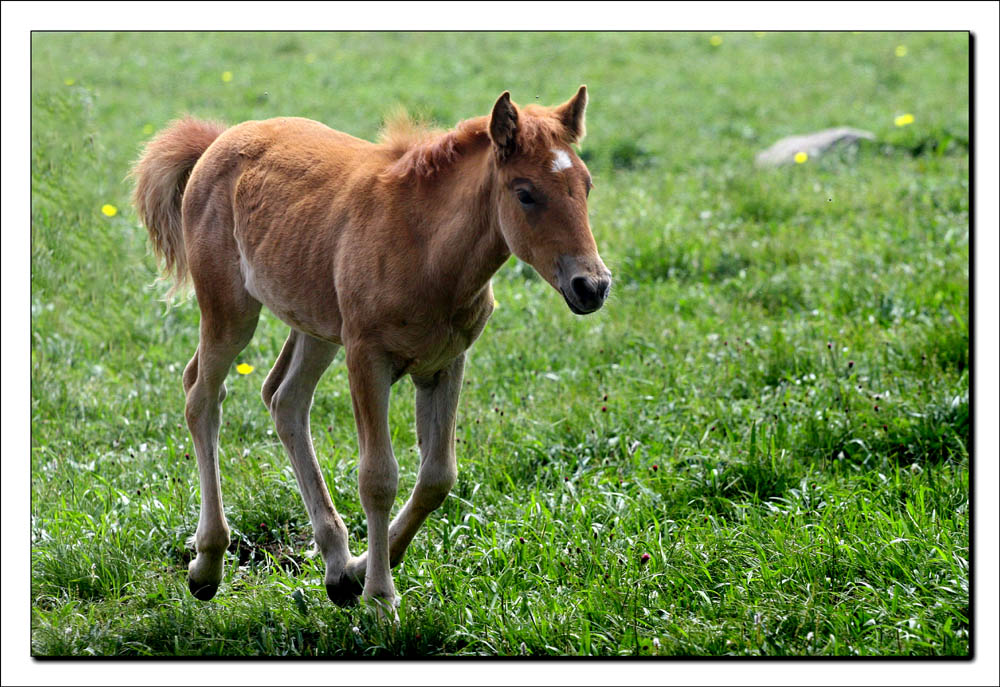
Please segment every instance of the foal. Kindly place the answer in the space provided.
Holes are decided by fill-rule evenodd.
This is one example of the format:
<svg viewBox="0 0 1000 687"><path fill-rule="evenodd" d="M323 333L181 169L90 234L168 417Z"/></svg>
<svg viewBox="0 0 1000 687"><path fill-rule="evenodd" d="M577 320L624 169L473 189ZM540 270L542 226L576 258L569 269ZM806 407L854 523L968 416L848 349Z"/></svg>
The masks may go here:
<svg viewBox="0 0 1000 687"><path fill-rule="evenodd" d="M583 137L587 91L582 85L574 97L558 107L517 107L504 91L489 116L465 120L447 133L424 131L406 122L391 123L375 145L306 119L286 118L246 122L231 128L190 118L176 121L150 141L133 169L135 206L177 287L190 276L201 312L199 345L183 374L187 420L197 454L202 504L188 578L192 595L206 601L218 591L230 532L221 500L217 448L226 372L254 333L262 303L292 328L261 393L291 460L326 568L325 584L330 599L345 606L358 596L398 604L391 573L426 517L440 506L456 480L455 421L466 351L480 334L494 307L490 278L513 252L560 292L573 313L587 314L603 306L612 277L600 258L587 219L590 174L571 146ZM332 502L310 441L309 414L315 387L340 346L344 347L360 451L359 490L368 525L369 551L352 558L345 526ZM388 519L397 491L397 471L387 419L390 386L406 374L416 386L416 427L422 460L413 493L392 522Z"/></svg>

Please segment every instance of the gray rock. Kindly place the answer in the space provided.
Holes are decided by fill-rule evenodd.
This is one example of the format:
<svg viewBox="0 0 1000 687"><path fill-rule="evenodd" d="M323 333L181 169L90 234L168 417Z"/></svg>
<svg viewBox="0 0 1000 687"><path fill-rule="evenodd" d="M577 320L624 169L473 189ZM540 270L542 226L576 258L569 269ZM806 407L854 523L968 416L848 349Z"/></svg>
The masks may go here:
<svg viewBox="0 0 1000 687"><path fill-rule="evenodd" d="M792 136L781 139L755 157L758 165L769 166L787 164L794 162L795 155L800 152L804 152L811 157L817 157L826 151L836 146L843 146L856 144L860 139L875 140L874 134L867 131L846 127L839 127L801 135Z"/></svg>

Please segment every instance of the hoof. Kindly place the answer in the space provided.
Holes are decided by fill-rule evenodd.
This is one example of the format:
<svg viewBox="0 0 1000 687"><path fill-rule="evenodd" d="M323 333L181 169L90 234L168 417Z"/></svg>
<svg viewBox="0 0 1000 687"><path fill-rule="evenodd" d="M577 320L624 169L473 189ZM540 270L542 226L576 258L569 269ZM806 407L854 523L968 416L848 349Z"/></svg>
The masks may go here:
<svg viewBox="0 0 1000 687"><path fill-rule="evenodd" d="M188 579L189 589L192 595L196 598L202 601L207 601L213 598L216 594L219 587L219 583L209 584L202 584L195 582L190 576Z"/></svg>
<svg viewBox="0 0 1000 687"><path fill-rule="evenodd" d="M402 598L393 594L392 599L374 596L363 599L368 610L374 610L376 617L379 621L388 622L393 625L399 625L400 621L398 609L401 605Z"/></svg>
<svg viewBox="0 0 1000 687"><path fill-rule="evenodd" d="M347 575L343 575L335 582L326 584L326 589L329 599L338 606L345 607L350 607L356 605L358 598L362 591L362 586Z"/></svg>

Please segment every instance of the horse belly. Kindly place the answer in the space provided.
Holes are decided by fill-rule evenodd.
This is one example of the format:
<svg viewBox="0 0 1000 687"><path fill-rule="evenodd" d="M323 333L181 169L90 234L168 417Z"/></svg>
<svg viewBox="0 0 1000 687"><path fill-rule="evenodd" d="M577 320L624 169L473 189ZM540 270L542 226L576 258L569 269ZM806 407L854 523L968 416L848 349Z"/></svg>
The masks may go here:
<svg viewBox="0 0 1000 687"><path fill-rule="evenodd" d="M343 218L331 214L322 201L326 194L318 194L276 174L266 175L257 170L247 170L237 186L234 210L234 233L239 252L240 266L246 290L282 320L294 328L321 339L341 344L342 319L334 279L334 259Z"/></svg>
<svg viewBox="0 0 1000 687"><path fill-rule="evenodd" d="M280 319L293 328L320 339L340 344L342 320L334 285L332 267L325 266L320 256L302 259L294 254L289 255L273 252L261 256L260 248L251 252L238 240L240 252L240 268L246 290Z"/></svg>

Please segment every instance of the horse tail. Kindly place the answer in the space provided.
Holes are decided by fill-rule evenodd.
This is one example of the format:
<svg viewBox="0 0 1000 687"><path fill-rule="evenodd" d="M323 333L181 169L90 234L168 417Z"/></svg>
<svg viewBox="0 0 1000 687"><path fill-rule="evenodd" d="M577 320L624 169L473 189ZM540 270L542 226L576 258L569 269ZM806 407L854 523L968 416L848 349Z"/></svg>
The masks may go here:
<svg viewBox="0 0 1000 687"><path fill-rule="evenodd" d="M172 122L147 144L137 161L133 164L130 175L134 180L133 203L142 222L148 230L154 253L164 262L164 275L173 275L174 283L165 298L170 299L188 277L187 259L184 247L182 216L182 201L185 188L192 170L205 151L227 127L220 123L201 120L188 116Z"/></svg>

